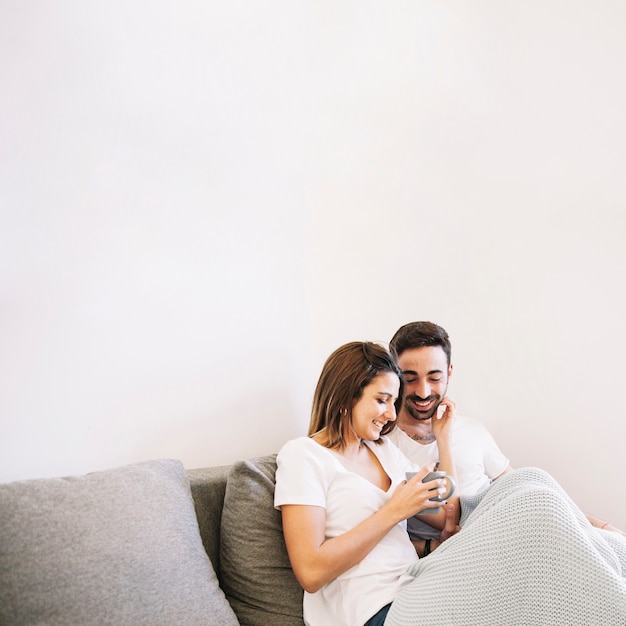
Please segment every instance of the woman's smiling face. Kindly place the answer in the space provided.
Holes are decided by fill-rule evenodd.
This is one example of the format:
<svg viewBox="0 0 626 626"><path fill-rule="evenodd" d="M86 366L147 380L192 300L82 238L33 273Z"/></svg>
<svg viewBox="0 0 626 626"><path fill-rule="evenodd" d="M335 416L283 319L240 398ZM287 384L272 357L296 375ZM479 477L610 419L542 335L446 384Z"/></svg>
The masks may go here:
<svg viewBox="0 0 626 626"><path fill-rule="evenodd" d="M360 439L373 441L379 439L381 431L385 424L396 419L396 413L394 404L398 396L400 385L400 381L397 375L391 372L383 372L375 377L363 390L362 396L355 402L352 408L352 433Z"/></svg>

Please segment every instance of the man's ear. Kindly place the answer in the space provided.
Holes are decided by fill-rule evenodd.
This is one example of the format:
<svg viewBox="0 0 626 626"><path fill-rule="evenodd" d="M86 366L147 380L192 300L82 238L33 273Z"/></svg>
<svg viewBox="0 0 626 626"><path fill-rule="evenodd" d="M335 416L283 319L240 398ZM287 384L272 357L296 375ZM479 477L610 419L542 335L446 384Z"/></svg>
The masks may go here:
<svg viewBox="0 0 626 626"><path fill-rule="evenodd" d="M448 377L449 379L452 375L453 371L453 365L451 362L448 369Z"/></svg>

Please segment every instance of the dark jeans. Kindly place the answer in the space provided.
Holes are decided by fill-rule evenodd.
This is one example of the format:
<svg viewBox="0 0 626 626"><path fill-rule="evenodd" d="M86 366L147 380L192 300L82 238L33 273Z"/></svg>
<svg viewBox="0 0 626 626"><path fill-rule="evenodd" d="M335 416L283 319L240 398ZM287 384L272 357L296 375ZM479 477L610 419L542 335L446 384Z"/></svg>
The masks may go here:
<svg viewBox="0 0 626 626"><path fill-rule="evenodd" d="M383 626L386 617L389 610L391 606L391 602L383 607L363 625L366 626Z"/></svg>

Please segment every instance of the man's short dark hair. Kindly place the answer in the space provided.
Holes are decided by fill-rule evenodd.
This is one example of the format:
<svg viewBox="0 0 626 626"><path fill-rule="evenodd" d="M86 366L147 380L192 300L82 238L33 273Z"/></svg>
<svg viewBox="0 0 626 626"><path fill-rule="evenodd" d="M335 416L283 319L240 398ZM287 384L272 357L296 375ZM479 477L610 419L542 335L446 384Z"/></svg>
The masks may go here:
<svg viewBox="0 0 626 626"><path fill-rule="evenodd" d="M451 364L451 343L447 332L440 326L431 322L425 321L419 321L406 324L398 329L391 340L389 345L390 349L397 359L405 350L430 346L441 346L447 356L448 366Z"/></svg>

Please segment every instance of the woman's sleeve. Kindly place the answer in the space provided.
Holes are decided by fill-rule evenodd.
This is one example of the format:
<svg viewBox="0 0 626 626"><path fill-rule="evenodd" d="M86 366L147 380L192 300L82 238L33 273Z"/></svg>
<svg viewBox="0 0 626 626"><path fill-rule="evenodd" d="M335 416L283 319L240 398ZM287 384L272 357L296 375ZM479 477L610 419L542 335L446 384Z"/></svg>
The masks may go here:
<svg viewBox="0 0 626 626"><path fill-rule="evenodd" d="M330 475L328 463L325 463L324 454L317 454L314 446L319 444L300 438L289 442L283 446L277 457L276 483L274 498L274 506L279 509L283 504L311 505L326 508L326 490ZM320 447L319 453L327 452Z"/></svg>

